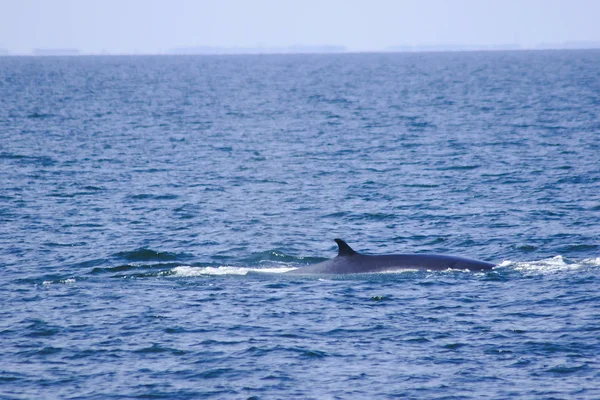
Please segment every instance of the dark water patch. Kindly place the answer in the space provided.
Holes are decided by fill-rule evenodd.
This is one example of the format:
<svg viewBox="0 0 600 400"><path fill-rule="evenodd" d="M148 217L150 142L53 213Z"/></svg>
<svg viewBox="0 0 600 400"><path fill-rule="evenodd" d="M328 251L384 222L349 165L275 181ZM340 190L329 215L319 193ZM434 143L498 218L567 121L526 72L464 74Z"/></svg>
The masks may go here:
<svg viewBox="0 0 600 400"><path fill-rule="evenodd" d="M324 358L328 356L327 352L322 351L303 348L290 348L289 350L294 352L298 354L301 358L312 359L320 359Z"/></svg>
<svg viewBox="0 0 600 400"><path fill-rule="evenodd" d="M167 347L164 347L158 344L152 344L151 346L142 348L134 351L134 353L143 354L154 354L167 353L178 356L186 354L186 352L184 351Z"/></svg>
<svg viewBox="0 0 600 400"><path fill-rule="evenodd" d="M570 353L577 350L576 345L572 344L562 344L554 342L525 341L523 344L529 353L533 354L544 355L549 356L555 354L559 354Z"/></svg>
<svg viewBox="0 0 600 400"><path fill-rule="evenodd" d="M109 262L110 261L104 258L98 258L96 259L95 259L79 262L72 265L73 269L84 269L92 267L96 267L102 265L103 265Z"/></svg>
<svg viewBox="0 0 600 400"><path fill-rule="evenodd" d="M36 352L36 355L43 356L47 356L57 354L62 352L64 350L61 348L53 347L49 346L51 347L45 347L42 349Z"/></svg>
<svg viewBox="0 0 600 400"><path fill-rule="evenodd" d="M433 237L419 234L415 234L402 238L403 237L394 238L393 241L395 241L398 239L406 239L414 241L424 242L424 244L433 243L441 243L447 240L446 238L442 237Z"/></svg>
<svg viewBox="0 0 600 400"><path fill-rule="evenodd" d="M102 187L87 185L89 186L84 186L83 189L89 191L93 191L95 192L107 190L106 188Z"/></svg>
<svg viewBox="0 0 600 400"><path fill-rule="evenodd" d="M42 245L49 247L74 247L87 246L88 244L87 242L83 242L65 243L50 242L46 242Z"/></svg>
<svg viewBox="0 0 600 400"><path fill-rule="evenodd" d="M459 165L457 166L450 166L438 167L435 169L442 171L450 171L454 170L459 171L466 171L473 170L477 169L481 167L480 165L465 165L461 166Z"/></svg>
<svg viewBox="0 0 600 400"><path fill-rule="evenodd" d="M371 300L375 302L380 302L387 301L391 300L391 297L385 296L373 296L372 295Z"/></svg>
<svg viewBox="0 0 600 400"><path fill-rule="evenodd" d="M272 283L265 285L265 288L272 289L283 289L289 287L289 283L285 283L279 282L277 283Z"/></svg>
<svg viewBox="0 0 600 400"><path fill-rule="evenodd" d="M373 332L383 330L386 328L382 325L378 324L378 325L364 327L356 328L336 328L326 332L326 336L341 336L349 334L351 335L356 334L363 334L369 332Z"/></svg>
<svg viewBox="0 0 600 400"><path fill-rule="evenodd" d="M199 343L206 346L212 346L216 345L221 346L233 346L238 345L242 343L244 343L244 341L238 340L222 340L208 339L203 341Z"/></svg>
<svg viewBox="0 0 600 400"><path fill-rule="evenodd" d="M465 347L469 345L465 343L449 343L442 346L446 349L451 350L457 350L463 347Z"/></svg>
<svg viewBox="0 0 600 400"><path fill-rule="evenodd" d="M144 169L134 169L133 172L142 173L149 173L151 174L156 173L169 172L169 170L164 168L148 168Z"/></svg>
<svg viewBox="0 0 600 400"><path fill-rule="evenodd" d="M73 227L90 228L103 228L104 226L103 224L97 223L92 223L89 222L85 223L80 223L72 225Z"/></svg>
<svg viewBox="0 0 600 400"><path fill-rule="evenodd" d="M60 332L60 328L46 322L42 320L33 320L27 325L25 333L25 337L35 338L39 338L52 337Z"/></svg>
<svg viewBox="0 0 600 400"><path fill-rule="evenodd" d="M600 181L600 176L591 176L585 175L587 176L572 176L559 179L559 180L555 183L559 185L566 184L574 185L587 184L594 184Z"/></svg>
<svg viewBox="0 0 600 400"><path fill-rule="evenodd" d="M559 254L571 253L580 252L592 251L597 250L600 246L600 245L592 244L571 244L573 245L569 245L559 248Z"/></svg>
<svg viewBox="0 0 600 400"><path fill-rule="evenodd" d="M527 331L522 329L511 329L507 331L509 332L518 334L522 334L527 333Z"/></svg>
<svg viewBox="0 0 600 400"><path fill-rule="evenodd" d="M250 257L242 258L239 262L244 264L253 266L267 263L278 262L286 264L286 265L311 264L326 260L328 258L310 257L294 256L286 254L279 250L270 250L256 253L254 253Z"/></svg>
<svg viewBox="0 0 600 400"><path fill-rule="evenodd" d="M139 195L134 195L128 196L129 199L134 200L173 200L178 198L179 196L172 194L157 195L153 194L137 194Z"/></svg>
<svg viewBox="0 0 600 400"><path fill-rule="evenodd" d="M56 164L56 160L48 156L31 156L2 152L4 153L0 153L0 160L4 159L9 160L17 160L19 165L30 165L47 167L52 166Z"/></svg>
<svg viewBox="0 0 600 400"><path fill-rule="evenodd" d="M418 130L426 128L433 128L436 126L431 123L424 121L410 121L410 119L406 125L409 127L410 130Z"/></svg>
<svg viewBox="0 0 600 400"><path fill-rule="evenodd" d="M50 192L47 196L47 197L56 198L60 198L69 199L78 197L83 196L93 196L97 195L96 191L76 192L62 192L56 191L51 193Z"/></svg>
<svg viewBox="0 0 600 400"><path fill-rule="evenodd" d="M360 220L361 221L389 221L398 219L399 215L395 214L383 213L363 213L361 214L350 214L348 219L352 221Z"/></svg>
<svg viewBox="0 0 600 400"><path fill-rule="evenodd" d="M145 248L140 248L135 250L129 251L125 251L116 253L112 256L131 261L169 261L186 260L192 258L191 254L182 253L164 252L156 251L151 249Z"/></svg>
<svg viewBox="0 0 600 400"><path fill-rule="evenodd" d="M2 382L9 383L17 381L20 381L24 379L22 376L15 376L15 374L9 373L11 372L5 373L2 371L0 373L0 383Z"/></svg>
<svg viewBox="0 0 600 400"><path fill-rule="evenodd" d="M164 332L170 334L180 334L188 332L185 328L181 327L169 327L164 329Z"/></svg>
<svg viewBox="0 0 600 400"><path fill-rule="evenodd" d="M573 366L563 365L555 366L550 368L545 372L552 374L559 375L567 375L580 372L581 371L585 371L589 369L589 366L586 364L581 364L579 365Z"/></svg>
<svg viewBox="0 0 600 400"><path fill-rule="evenodd" d="M403 187L412 188L426 188L424 189L431 188L436 188L440 186L441 185L436 184L428 183L430 184L422 183L413 183L409 184L402 184Z"/></svg>
<svg viewBox="0 0 600 400"><path fill-rule="evenodd" d="M32 119L45 119L55 117L56 115L48 113L34 112L27 116L27 118Z"/></svg>
<svg viewBox="0 0 600 400"><path fill-rule="evenodd" d="M301 359L322 359L327 357L330 355L328 353L320 350L310 349L302 347L289 347L285 346L265 347L259 347L253 346L243 351L244 354L250 355L254 358L264 357L279 353L282 354L293 354Z"/></svg>
<svg viewBox="0 0 600 400"><path fill-rule="evenodd" d="M181 265L182 264L176 263L159 263L155 264L147 264L137 265L127 264L111 267L97 267L92 269L91 274L99 274L112 273L132 271L141 270L170 270Z"/></svg>
<svg viewBox="0 0 600 400"><path fill-rule="evenodd" d="M447 239L440 237L439 237L423 243L426 246L430 246L437 245L443 243L447 241Z"/></svg>
<svg viewBox="0 0 600 400"><path fill-rule="evenodd" d="M285 382L292 381L295 379L290 376L282 373L277 375L271 374L265 376L260 378L261 380L270 381L276 381Z"/></svg>
<svg viewBox="0 0 600 400"><path fill-rule="evenodd" d="M47 197L58 198L64 198L68 199L69 198L73 198L77 196L77 193L61 192L55 192L47 194Z"/></svg>
<svg viewBox="0 0 600 400"><path fill-rule="evenodd" d="M428 343L432 341L428 338L424 336L414 336L416 337L411 337L403 340L404 342L411 343Z"/></svg>
<svg viewBox="0 0 600 400"><path fill-rule="evenodd" d="M350 213L348 212L334 212L336 213L326 214L328 215L323 215L322 218L329 218L336 219L342 217L344 217L350 215Z"/></svg>
<svg viewBox="0 0 600 400"><path fill-rule="evenodd" d="M226 190L226 188L222 186L214 185L207 185L201 184L203 185L195 185L197 186L192 185L191 187L201 186L205 188L203 190L206 192L225 192Z"/></svg>
<svg viewBox="0 0 600 400"><path fill-rule="evenodd" d="M510 176L514 173L512 172L506 172L502 173L483 173L482 172L481 177L500 178Z"/></svg>
<svg viewBox="0 0 600 400"><path fill-rule="evenodd" d="M425 287L436 286L452 286L454 282L443 279L442 280L442 276L446 277L445 276L449 273L445 271L416 271L420 275L428 274L429 275L438 275L438 279L434 280L424 281L419 281L417 285ZM450 271L454 274L459 275L465 274L465 271Z"/></svg>
<svg viewBox="0 0 600 400"><path fill-rule="evenodd" d="M171 276L176 274L176 272L170 269L164 270L149 272L138 272L126 274L119 274L111 275L111 278L118 279L138 279L153 278Z"/></svg>
<svg viewBox="0 0 600 400"><path fill-rule="evenodd" d="M176 214L182 219L192 219L196 218L202 214L202 207L197 204L185 204L185 205L177 207L172 211Z"/></svg>

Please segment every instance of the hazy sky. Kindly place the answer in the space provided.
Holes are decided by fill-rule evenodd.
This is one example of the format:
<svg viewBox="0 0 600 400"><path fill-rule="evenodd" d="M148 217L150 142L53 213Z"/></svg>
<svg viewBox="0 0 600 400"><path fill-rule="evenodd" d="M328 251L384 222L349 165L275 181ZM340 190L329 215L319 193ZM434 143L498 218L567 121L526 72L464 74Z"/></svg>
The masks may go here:
<svg viewBox="0 0 600 400"><path fill-rule="evenodd" d="M134 52L156 53L176 47L205 46L243 47L334 44L347 46L351 50L378 50L397 45L435 45L454 44L477 45L518 44L530 46L540 43L559 43L567 41L600 41L600 0L167 0L0 0L0 47L16 53L29 52L34 48L77 48L85 52Z"/></svg>

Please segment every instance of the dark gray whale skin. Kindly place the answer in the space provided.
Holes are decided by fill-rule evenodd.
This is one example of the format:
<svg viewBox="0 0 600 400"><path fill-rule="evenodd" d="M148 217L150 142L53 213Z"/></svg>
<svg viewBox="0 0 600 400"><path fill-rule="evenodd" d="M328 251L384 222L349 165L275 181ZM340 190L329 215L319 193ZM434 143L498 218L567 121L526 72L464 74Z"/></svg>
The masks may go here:
<svg viewBox="0 0 600 400"><path fill-rule="evenodd" d="M289 274L347 274L370 273L408 269L425 270L444 270L451 269L475 271L483 271L490 270L497 265L490 263L461 257L431 254L404 254L382 255L364 255L355 251L341 239L335 239L339 249L338 256L326 261L287 272Z"/></svg>

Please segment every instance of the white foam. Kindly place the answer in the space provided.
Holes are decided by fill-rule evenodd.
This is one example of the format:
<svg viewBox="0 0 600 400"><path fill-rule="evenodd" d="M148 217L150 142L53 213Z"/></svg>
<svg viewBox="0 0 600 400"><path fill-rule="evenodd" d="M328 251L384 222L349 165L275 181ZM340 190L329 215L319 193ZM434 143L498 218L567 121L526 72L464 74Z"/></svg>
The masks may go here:
<svg viewBox="0 0 600 400"><path fill-rule="evenodd" d="M524 262L503 261L499 266L502 267L511 267L518 271L522 271L528 273L550 273L573 270L579 269L588 265L600 265L600 259L594 259L583 260L579 262L567 263L561 255L557 255L557 256L536 261Z"/></svg>
<svg viewBox="0 0 600 400"><path fill-rule="evenodd" d="M42 285L59 284L68 284L75 283L76 281L76 280L72 278L68 278L68 279L53 281L43 281Z"/></svg>
<svg viewBox="0 0 600 400"><path fill-rule="evenodd" d="M583 260L583 262L591 265L600 266L600 257L593 259L587 259Z"/></svg>
<svg viewBox="0 0 600 400"><path fill-rule="evenodd" d="M262 268L251 268L227 266L211 267L202 267L180 266L172 269L173 275L171 276L184 277L190 277L210 275L246 275L250 272L263 273L284 273L298 268L293 267Z"/></svg>

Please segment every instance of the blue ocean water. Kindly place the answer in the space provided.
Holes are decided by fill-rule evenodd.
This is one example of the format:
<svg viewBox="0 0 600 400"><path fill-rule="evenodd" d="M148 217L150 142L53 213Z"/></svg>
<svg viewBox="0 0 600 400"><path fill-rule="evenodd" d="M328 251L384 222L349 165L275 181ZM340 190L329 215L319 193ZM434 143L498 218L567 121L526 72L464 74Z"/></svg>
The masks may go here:
<svg viewBox="0 0 600 400"><path fill-rule="evenodd" d="M231 56L81 57L0 57L0 398L121 399L146 398L342 399L355 398L600 398L600 357L600 51L525 51L517 52ZM417 252L452 254L493 262L499 266L487 273L410 271L370 275L299 277L282 273L335 256L335 237L342 237L357 250L374 254Z"/></svg>

